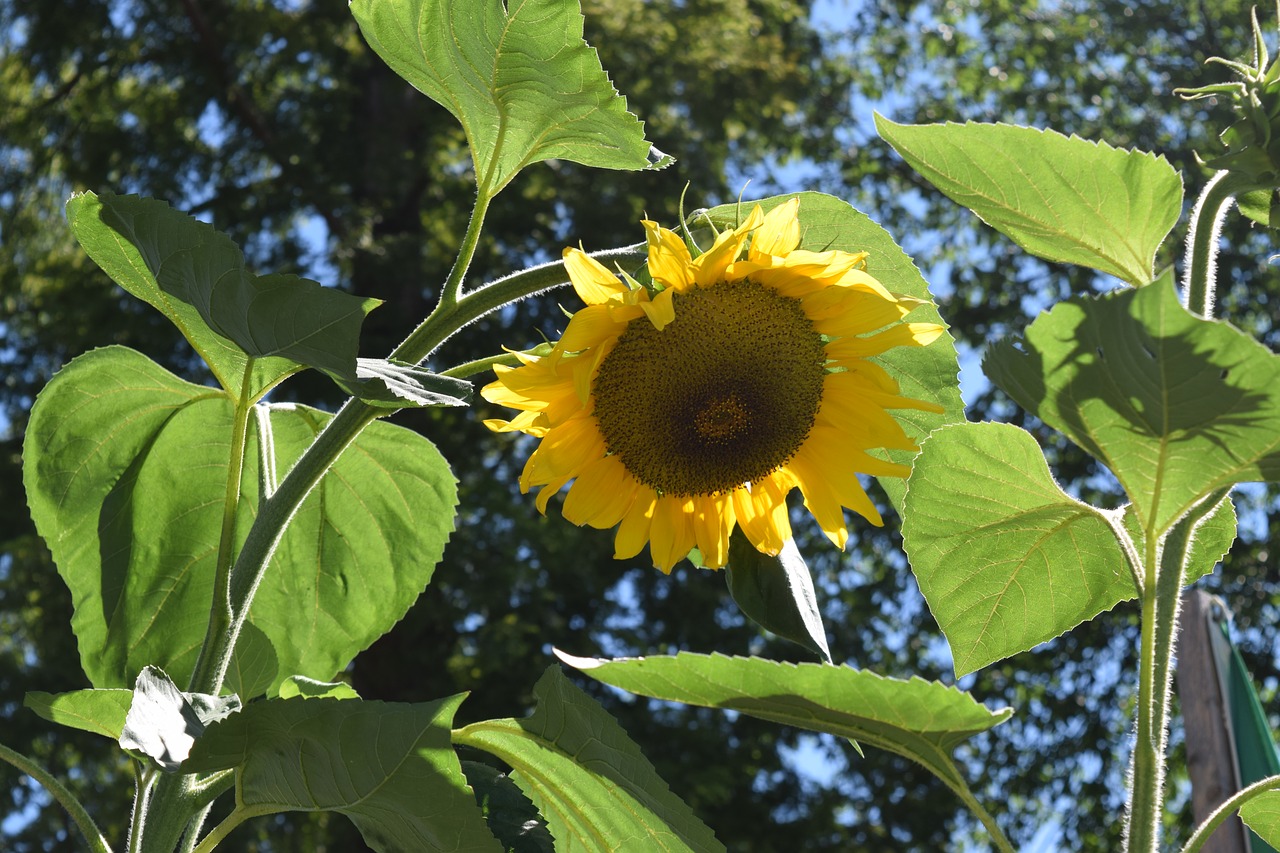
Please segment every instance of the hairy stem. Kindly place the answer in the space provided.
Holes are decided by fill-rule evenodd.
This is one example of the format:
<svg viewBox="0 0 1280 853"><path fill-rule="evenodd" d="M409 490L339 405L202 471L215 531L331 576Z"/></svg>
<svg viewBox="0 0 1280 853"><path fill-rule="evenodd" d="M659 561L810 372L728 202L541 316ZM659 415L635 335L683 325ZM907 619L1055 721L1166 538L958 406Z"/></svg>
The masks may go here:
<svg viewBox="0 0 1280 853"><path fill-rule="evenodd" d="M1237 194L1242 189L1227 170L1216 173L1201 192L1193 211L1187 239L1184 275L1185 304L1190 312L1209 319L1213 313L1216 285L1216 267L1222 223Z"/></svg>
<svg viewBox="0 0 1280 853"><path fill-rule="evenodd" d="M1182 853L1198 853L1220 825L1248 801L1266 792L1280 789L1280 776L1271 776L1250 785L1233 795L1217 807L1196 829L1182 849Z"/></svg>
<svg viewBox="0 0 1280 853"><path fill-rule="evenodd" d="M32 778L44 788L67 812L86 841L88 849L96 853L111 853L111 847L88 812L73 794L48 771L26 756L0 744L0 759Z"/></svg>
<svg viewBox="0 0 1280 853"><path fill-rule="evenodd" d="M1228 490L1219 490L1205 497L1163 535L1148 529L1143 556L1145 578L1142 595L1142 635L1140 651L1140 675L1135 747L1131 772L1125 850L1131 853L1158 853L1165 778L1165 762L1177 624L1182 588L1186 579L1190 554L1197 529L1222 503Z"/></svg>

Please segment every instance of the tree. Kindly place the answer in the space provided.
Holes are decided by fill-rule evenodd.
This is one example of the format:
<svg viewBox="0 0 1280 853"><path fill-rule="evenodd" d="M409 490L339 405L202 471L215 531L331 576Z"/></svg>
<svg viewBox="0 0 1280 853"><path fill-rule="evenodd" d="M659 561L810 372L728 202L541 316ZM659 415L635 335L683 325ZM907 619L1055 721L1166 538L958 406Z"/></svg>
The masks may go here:
<svg viewBox="0 0 1280 853"><path fill-rule="evenodd" d="M17 455L26 409L54 369L79 352L111 341L138 346L189 376L195 366L166 323L123 299L75 246L61 221L61 203L73 188L107 188L168 198L233 234L261 272L318 265L332 284L388 301L366 324L364 353L384 355L422 313L454 250L472 199L462 134L448 114L407 87L369 53L344 7L185 1L78 2L25 9L0 1L5 154L0 171L0 283L6 303L6 489L18 503ZM679 160L666 172L601 177L563 162L528 171L500 198L474 275L486 279L580 241L591 250L636 241L641 212L671 224L684 183L694 206L732 199L742 188L726 174L753 176L750 196L791 186L784 160L868 212L929 264L954 332L971 352L1061 294L1104 286L1082 272L1031 261L947 203L921 193L918 179L867 131L867 101L881 103L898 120L1015 119L1164 152L1189 176L1198 175L1189 152L1210 146L1210 116L1170 98L1168 88L1201 81L1204 56L1245 54L1240 3L1185 18L1168 2L1054 4L879 2L812 21L810 4L783 0L692 0L667 3L585 2L587 37L657 144ZM478 411L409 413L398 417L435 440L459 475L465 512L435 580L401 625L357 659L349 675L366 697L421 700L472 689L460 720L521 715L552 644L580 653L755 652L802 660L803 651L757 633L726 599L720 577L685 567L665 578L641 560L614 563L608 536L543 517L513 488L522 452L481 428ZM672 785L733 849L789 849L801 834L813 850L941 849L973 827L923 770L880 754L851 759L829 788L807 779L779 754L799 742L797 732L702 711L616 697L595 689ZM1117 665L1132 669L1130 616L1121 609L1032 654L986 669L965 685L982 699L1015 705L1015 720L979 741L969 760L994 795L1016 802L1014 836L1025 840L1066 801L1074 804L1063 846L1085 850L1114 848L1116 825L1105 817L1120 806L1126 708L1114 701ZM80 766L79 794L119 771L106 744L51 731L18 706L25 690L67 690L82 684L67 630L68 598L24 516L6 516L0 570L0 617L13 626L0 671L8 745L53 759L65 743L79 751L58 768ZM807 533L803 545L824 595L835 657L885 674L947 676L950 660L907 574L892 518L883 531L860 527L858 546L842 557ZM448 344L442 356L451 364L536 341L563 323L552 298L476 324ZM290 819L245 830L244 844L255 849L311 849L323 838L344 849L354 842L346 822ZM1063 444L1053 462L1058 478L1100 503L1109 490L1105 474ZM12 841L16 849L57 849L58 810L47 807ZM1262 539L1241 542L1228 565L1255 580L1265 559ZM305 380L280 389L295 399L333 404L328 388ZM985 390L970 415L1013 411L1000 392ZM1084 748L1099 770L1061 773ZM1242 254L1226 265L1238 291L1249 263ZM15 808L37 802L10 773ZM1257 657L1255 673L1274 672L1274 661Z"/></svg>

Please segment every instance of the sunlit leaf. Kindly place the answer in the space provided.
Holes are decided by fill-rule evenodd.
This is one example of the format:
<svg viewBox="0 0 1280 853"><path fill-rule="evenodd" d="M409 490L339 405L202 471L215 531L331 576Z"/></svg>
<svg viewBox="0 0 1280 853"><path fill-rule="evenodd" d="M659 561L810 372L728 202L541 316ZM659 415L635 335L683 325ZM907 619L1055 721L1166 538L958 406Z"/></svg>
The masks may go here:
<svg viewBox="0 0 1280 853"><path fill-rule="evenodd" d="M26 694L24 705L43 718L57 724L105 736L114 741L120 737L133 695L132 690L117 688L113 689L86 689L57 694L35 691Z"/></svg>
<svg viewBox="0 0 1280 853"><path fill-rule="evenodd" d="M110 346L77 358L54 377L34 405L24 445L24 479L32 515L74 597L73 621L85 672L96 687L127 687L145 664L159 665L181 684L190 676L208 621L230 451L232 404L222 392L181 381L133 350ZM259 587L249 619L260 640L250 636L236 666L236 687L251 695L291 674L327 680L403 616L431 577L453 525L455 481L435 447L415 432L376 421L343 454L297 512ZM270 406L249 432L236 536L242 542L258 504L264 441L277 471L285 471L329 420L328 414L302 406Z"/></svg>
<svg viewBox="0 0 1280 853"><path fill-rule="evenodd" d="M455 732L454 741L496 755L513 768L511 776L546 819L558 853L609 851L719 851L724 849L711 832L669 788L614 719L592 699L568 681L556 666L548 669L533 690L538 706L530 718L482 721Z"/></svg>
<svg viewBox="0 0 1280 853"><path fill-rule="evenodd" d="M583 19L577 3L563 0L522 0L504 3L463 0L355 0L349 5L368 43L391 68L420 91L445 107L459 120L467 136L482 193L492 197L525 166L557 157L595 167L631 170L667 165L668 157L652 162L642 123L626 109L626 100L615 91L594 50L583 41Z"/></svg>
<svg viewBox="0 0 1280 853"><path fill-rule="evenodd" d="M1157 285L1060 303L1029 326L1022 339L1002 341L991 348L983 365L988 376L1026 409L1068 437L1110 468L1132 501L1142 527L1159 535L1205 495L1236 483L1280 478L1280 358L1249 336L1223 322L1197 318L1184 309L1170 285Z"/></svg>
<svg viewBox="0 0 1280 853"><path fill-rule="evenodd" d="M967 739L1008 719L1012 709L990 710L958 689L916 678L906 681L882 677L873 673L829 664L787 664L764 659L682 653L672 656L608 660L575 657L556 650L559 657L591 677L624 690L659 699L733 711L813 731L830 733L908 757L954 785L965 785L949 754Z"/></svg>
<svg viewBox="0 0 1280 853"><path fill-rule="evenodd" d="M1142 151L1123 150L1050 131L1000 124L963 124L899 125L876 115L878 133L917 171L938 189L1033 254L1050 260L1087 266L1118 277L1138 287L1152 281L1155 253L1181 214L1182 186L1179 175L1165 159Z"/></svg>
<svg viewBox="0 0 1280 853"><path fill-rule="evenodd" d="M488 830L450 742L450 726L461 697L457 696L429 703L399 704L346 699L277 699L258 702L205 730L182 769L188 772L207 772L235 768L237 802L261 814L289 811L336 811L350 818L370 846L379 851L498 851L502 849Z"/></svg>
<svg viewBox="0 0 1280 853"><path fill-rule="evenodd" d="M1280 790L1268 790L1260 793L1248 801L1240 808L1239 813L1245 824L1265 842L1273 847L1280 846Z"/></svg>

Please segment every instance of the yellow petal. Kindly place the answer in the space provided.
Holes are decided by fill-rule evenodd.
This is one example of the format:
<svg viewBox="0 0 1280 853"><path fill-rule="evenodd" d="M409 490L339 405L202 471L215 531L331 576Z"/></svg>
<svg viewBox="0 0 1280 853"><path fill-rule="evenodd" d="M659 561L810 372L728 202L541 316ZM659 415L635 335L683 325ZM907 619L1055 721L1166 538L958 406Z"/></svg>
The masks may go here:
<svg viewBox="0 0 1280 853"><path fill-rule="evenodd" d="M694 539L692 527L692 499L665 495L657 499L650 534L650 551L653 564L665 573L669 573L676 563L685 557L694 546Z"/></svg>
<svg viewBox="0 0 1280 853"><path fill-rule="evenodd" d="M786 503L786 495L792 485L782 482L784 471L779 471L733 493L734 507L739 525L757 550L770 555L777 555L792 534Z"/></svg>
<svg viewBox="0 0 1280 853"><path fill-rule="evenodd" d="M560 340L556 345L556 350L560 352L576 352L588 349L611 337L617 337L625 329L626 323L617 321L612 314L611 305L606 304L588 306L574 313Z"/></svg>
<svg viewBox="0 0 1280 853"><path fill-rule="evenodd" d="M606 456L585 465L565 499L562 510L565 518L577 525L587 524L598 529L609 529L619 522L629 509L637 491L637 484L616 456Z"/></svg>
<svg viewBox="0 0 1280 853"><path fill-rule="evenodd" d="M649 537L657 497L652 488L639 483L633 502L620 523L615 539L615 559L627 559L633 557L642 550Z"/></svg>
<svg viewBox="0 0 1280 853"><path fill-rule="evenodd" d="M943 326L933 323L899 323L877 334L860 337L856 336L844 337L827 345L826 352L828 357L837 360L848 358L864 358L880 354L890 349L901 346L926 346L942 334Z"/></svg>
<svg viewBox="0 0 1280 853"><path fill-rule="evenodd" d="M588 305L602 304L613 296L627 292L626 286L608 269L579 249L567 248L563 252L564 263L572 283L580 298Z"/></svg>
<svg viewBox="0 0 1280 853"><path fill-rule="evenodd" d="M798 220L799 199L794 197L785 203L776 207L765 216L762 223L753 234L749 254L754 261L756 254L783 256L795 250L800 243L800 228Z"/></svg>
<svg viewBox="0 0 1280 853"><path fill-rule="evenodd" d="M734 503L732 493L709 496L696 499L693 523L696 546L701 551L703 564L706 568L720 569L726 564L730 537L735 525Z"/></svg>
<svg viewBox="0 0 1280 853"><path fill-rule="evenodd" d="M648 263L649 271L654 280L666 286L682 290L693 284L693 276L691 267L692 259L688 248L678 235L668 229L662 228L652 221L643 220L648 246Z"/></svg>
<svg viewBox="0 0 1280 853"><path fill-rule="evenodd" d="M661 331L674 320L675 316L673 299L676 292L674 288L668 288L659 293L652 301L641 302L640 307L656 330Z"/></svg>
<svg viewBox="0 0 1280 853"><path fill-rule="evenodd" d="M540 513L545 514L547 505L550 498L562 488L568 481L570 477L563 477L548 484L541 489L536 499L536 505Z"/></svg>
<svg viewBox="0 0 1280 853"><path fill-rule="evenodd" d="M522 481L526 478L531 485L549 482L564 476L574 476L589 462L604 456L606 449L595 418L582 415L553 428L546 433L536 451L531 456Z"/></svg>
<svg viewBox="0 0 1280 853"><path fill-rule="evenodd" d="M712 247L693 262L694 281L700 286L709 286L723 279L727 268L740 255L749 231L759 226L763 218L760 206L756 205L744 223L734 230L721 233L716 239Z"/></svg>

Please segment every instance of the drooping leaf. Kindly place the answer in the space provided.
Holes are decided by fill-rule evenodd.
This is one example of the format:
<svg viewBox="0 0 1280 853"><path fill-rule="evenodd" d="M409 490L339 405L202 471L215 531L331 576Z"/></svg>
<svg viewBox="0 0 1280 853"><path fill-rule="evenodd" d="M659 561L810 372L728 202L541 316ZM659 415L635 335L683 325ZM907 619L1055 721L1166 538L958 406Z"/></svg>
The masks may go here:
<svg viewBox="0 0 1280 853"><path fill-rule="evenodd" d="M423 368L389 360L357 358L354 380L340 378L336 381L345 392L375 406L387 408L442 406L454 407L468 405L473 393L472 385L467 381L433 373Z"/></svg>
<svg viewBox="0 0 1280 853"><path fill-rule="evenodd" d="M227 689L241 697L245 702L262 695L276 682L279 671L279 666L274 647L268 637L251 622L246 621L243 626L234 652L228 666L224 682Z"/></svg>
<svg viewBox="0 0 1280 853"><path fill-rule="evenodd" d="M120 737L134 692L125 688L80 690L57 694L35 691L26 694L24 705L46 720L62 725L104 736L114 741Z"/></svg>
<svg viewBox="0 0 1280 853"><path fill-rule="evenodd" d="M555 843L536 808L509 776L486 764L474 761L462 761L461 765L490 829L509 853L555 853Z"/></svg>
<svg viewBox="0 0 1280 853"><path fill-rule="evenodd" d="M122 749L138 752L150 757L166 771L176 771L189 754L193 745L203 734L207 726L240 710L241 704L238 697L183 693L161 669L148 665L139 673L123 728L118 741Z"/></svg>
<svg viewBox="0 0 1280 853"><path fill-rule="evenodd" d="M153 199L86 192L72 197L67 204L68 219L74 234L90 257L124 289L161 311L175 324L210 367L220 384L235 398L253 400L290 373L304 366L318 368L337 378L355 379L359 333L365 316L380 301L356 297L295 276L282 274L255 276L245 269L243 255L234 242L211 226ZM252 371L246 383L246 366Z"/></svg>
<svg viewBox="0 0 1280 853"><path fill-rule="evenodd" d="M1182 187L1179 175L1165 159L1145 152L1123 150L1050 131L999 124L963 124L899 125L876 115L877 131L913 168L954 201L972 210L983 220L1033 254L1049 260L1087 266L1118 277L1138 287L1152 281L1155 253L1181 214Z"/></svg>
<svg viewBox="0 0 1280 853"><path fill-rule="evenodd" d="M788 540L779 556L771 556L758 551L739 530L734 532L730 544L728 564L725 569L726 579L731 595L745 615L767 630L816 652L830 663L831 657L810 571L793 540Z"/></svg>
<svg viewBox="0 0 1280 853"><path fill-rule="evenodd" d="M197 742L182 770L189 772L210 772L234 767L238 802L263 814L291 811L336 811L350 818L370 846L379 851L501 851L486 827L450 742L450 727L461 695L429 703L411 704L372 702L353 699L271 699L251 704L239 713L211 726Z"/></svg>
<svg viewBox="0 0 1280 853"><path fill-rule="evenodd" d="M949 754L969 737L1009 719L1012 709L991 711L965 693L942 684L914 678L906 682L847 667L824 664L788 664L762 659L681 653L674 656L611 660L579 658L557 651L558 657L595 679L638 694L664 700L735 711L766 720L844 737L910 758L951 783L965 785Z"/></svg>
<svg viewBox="0 0 1280 853"><path fill-rule="evenodd" d="M667 165L669 157L650 162L650 144L644 139L643 124L626 109L626 100L615 91L593 48L583 42L583 19L577 3L560 0L522 0L510 3L477 3L472 0L355 0L349 5L367 41L387 64L414 87L448 109L464 127L482 194L495 195L526 165L557 157L594 167L633 170Z"/></svg>
<svg viewBox="0 0 1280 853"><path fill-rule="evenodd" d="M1236 483L1280 478L1280 358L1249 336L1225 323L1195 317L1184 309L1170 285L1158 284L1103 296L1063 301L1028 327L1022 340L1000 342L990 349L983 366L988 376L1026 409L1068 437L1110 468L1132 501L1142 527L1159 535L1202 497Z"/></svg>
<svg viewBox="0 0 1280 853"><path fill-rule="evenodd" d="M891 292L929 301L906 318L913 322L943 323L919 269L883 228L842 200L824 193L803 192L720 206L692 215L691 225L709 219L717 228L734 227L758 203L766 212L792 198L799 198L800 248L814 251L835 250L869 253L868 272ZM958 361L953 338L946 333L927 347L897 347L873 359L899 383L903 396L940 404L945 410L943 415L903 409L892 414L917 441L942 424L964 420L964 406L958 387ZM877 480L898 510L906 487L900 478L886 477ZM896 462L910 463L913 452L896 450L886 454Z"/></svg>
<svg viewBox="0 0 1280 853"><path fill-rule="evenodd" d="M132 350L112 346L80 356L53 378L34 406L24 445L24 479L32 515L74 597L73 623L85 672L96 687L125 687L147 663L160 666L180 683L189 677L206 630L229 460L233 405L222 392L183 382ZM299 509L260 585L249 619L267 643L249 642L237 657L237 687L250 697L293 673L325 681L400 619L429 581L451 529L456 496L453 476L433 445L414 432L376 421L359 436ZM287 470L330 417L301 405L268 408L270 431L249 430L236 538L242 542L258 502L262 441L269 436L277 470Z"/></svg>
<svg viewBox="0 0 1280 853"><path fill-rule="evenodd" d="M513 768L511 776L545 817L559 853L610 851L718 851L724 849L707 827L669 789L637 747L612 717L553 666L546 671L533 690L538 706L530 718L485 721L471 724L454 733L454 741L496 755Z"/></svg>

